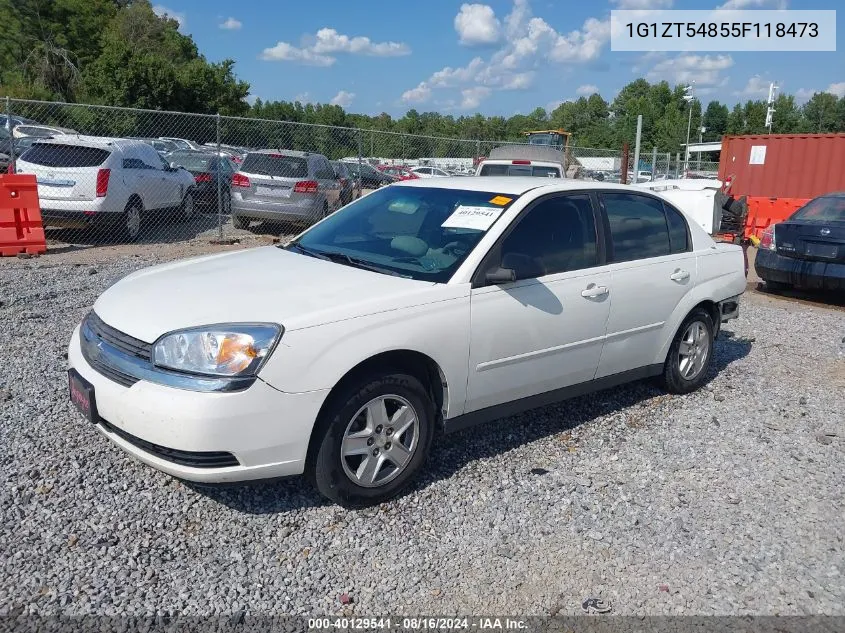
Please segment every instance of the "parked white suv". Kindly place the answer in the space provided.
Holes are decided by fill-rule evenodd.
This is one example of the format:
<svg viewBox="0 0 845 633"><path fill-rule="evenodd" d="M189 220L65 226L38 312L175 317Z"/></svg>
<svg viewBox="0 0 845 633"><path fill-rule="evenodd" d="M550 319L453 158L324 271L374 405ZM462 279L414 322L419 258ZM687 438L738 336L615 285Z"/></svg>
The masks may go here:
<svg viewBox="0 0 845 633"><path fill-rule="evenodd" d="M378 190L341 208L284 246L250 249L166 264L133 273L102 294L69 343L71 399L100 432L141 461L180 478L211 483L304 474L330 499L353 506L382 501L398 493L422 467L438 426L446 432L632 380L658 376L667 390L680 394L696 390L711 376L714 344L721 322L738 316L739 298L746 288L743 251L739 246L718 243L661 197L625 186L568 180L460 177L405 181Z"/></svg>
<svg viewBox="0 0 845 633"><path fill-rule="evenodd" d="M166 211L165 219L189 220L194 214L193 186L195 178L186 170L168 164L153 147L136 140L83 136L69 136L39 141L26 150L16 162L16 173L36 174L43 221L45 225L81 228L92 225L112 224L125 240L134 241L140 235L143 220L152 211Z"/></svg>

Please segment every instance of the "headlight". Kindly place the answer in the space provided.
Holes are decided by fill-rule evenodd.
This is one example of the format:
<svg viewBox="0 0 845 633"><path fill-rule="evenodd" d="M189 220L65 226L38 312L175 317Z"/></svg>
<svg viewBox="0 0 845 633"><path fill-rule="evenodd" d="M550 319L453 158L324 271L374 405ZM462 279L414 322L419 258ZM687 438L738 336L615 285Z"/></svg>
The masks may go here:
<svg viewBox="0 0 845 633"><path fill-rule="evenodd" d="M191 373L229 377L254 375L273 349L283 330L280 326L272 324L224 324L181 330L163 336L153 345L152 361L155 366Z"/></svg>

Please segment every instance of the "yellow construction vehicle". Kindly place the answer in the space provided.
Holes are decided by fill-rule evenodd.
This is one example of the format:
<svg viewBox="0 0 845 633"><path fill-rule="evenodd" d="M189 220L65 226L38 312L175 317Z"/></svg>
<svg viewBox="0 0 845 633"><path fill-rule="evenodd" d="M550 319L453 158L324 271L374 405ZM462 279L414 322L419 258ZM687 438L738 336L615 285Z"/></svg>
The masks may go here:
<svg viewBox="0 0 845 633"><path fill-rule="evenodd" d="M529 131L523 133L528 139L529 144L552 146L564 151L568 150L571 133L561 129Z"/></svg>

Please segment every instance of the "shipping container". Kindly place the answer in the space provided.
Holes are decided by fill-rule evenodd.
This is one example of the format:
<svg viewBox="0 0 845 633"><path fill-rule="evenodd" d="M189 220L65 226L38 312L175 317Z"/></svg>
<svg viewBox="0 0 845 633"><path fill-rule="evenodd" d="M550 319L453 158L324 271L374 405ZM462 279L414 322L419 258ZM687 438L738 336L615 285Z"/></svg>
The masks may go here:
<svg viewBox="0 0 845 633"><path fill-rule="evenodd" d="M812 198L832 191L845 190L845 134L774 134L770 135L723 136L719 173L719 180L731 179L731 193L735 196L747 196L777 198Z"/></svg>
<svg viewBox="0 0 845 633"><path fill-rule="evenodd" d="M845 191L845 134L774 134L769 135L723 136L719 172L719 177L733 201L747 197L743 237L758 236L769 225L783 220L810 199L834 191Z"/></svg>

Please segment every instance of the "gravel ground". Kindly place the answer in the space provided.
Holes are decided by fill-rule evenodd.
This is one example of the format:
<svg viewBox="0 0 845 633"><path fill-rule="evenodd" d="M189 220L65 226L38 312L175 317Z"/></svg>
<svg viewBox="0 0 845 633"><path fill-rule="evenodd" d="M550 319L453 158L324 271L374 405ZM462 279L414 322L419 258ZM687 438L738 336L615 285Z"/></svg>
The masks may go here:
<svg viewBox="0 0 845 633"><path fill-rule="evenodd" d="M727 325L717 345L712 381L700 392L683 397L663 395L648 384L638 384L552 406L438 440L424 476L406 496L377 508L351 512L325 503L299 479L226 488L210 488L182 483L131 460L84 423L66 398L66 344L73 328L104 289L129 271L170 258L211 249L205 242L152 247L67 248L38 259L0 259L0 458L2 465L0 544L0 612L134 614L166 611L193 614L348 614L426 613L575 614L586 595L604 596L616 614L845 614L845 469L845 320L841 311L746 292L740 319Z"/></svg>

